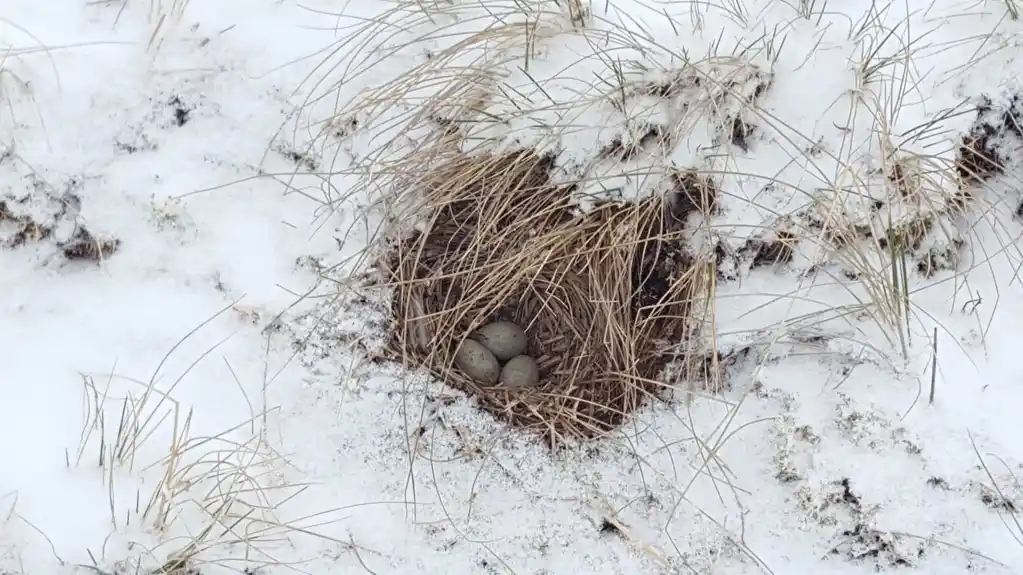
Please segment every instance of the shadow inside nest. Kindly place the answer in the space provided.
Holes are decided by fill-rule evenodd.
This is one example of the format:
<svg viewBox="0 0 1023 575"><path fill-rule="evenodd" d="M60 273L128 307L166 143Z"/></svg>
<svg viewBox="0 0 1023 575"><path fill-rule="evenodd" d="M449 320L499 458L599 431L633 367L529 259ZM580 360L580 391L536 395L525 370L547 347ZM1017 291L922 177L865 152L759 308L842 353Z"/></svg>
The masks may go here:
<svg viewBox="0 0 1023 575"><path fill-rule="evenodd" d="M549 175L555 159L526 150L499 155L461 156L418 179L417 197L428 205L424 230L390 240L384 277L394 293L391 308L393 329L388 351L389 360L426 368L447 384L475 395L483 408L514 425L538 431L552 449L567 439L595 439L613 430L648 397L658 396L667 385L658 380L668 362L679 359L678 346L693 333L692 308L708 288L709 266L695 263L681 233L689 212L713 210L716 189L694 173L674 177L674 191L665 198L653 197L634 202L607 202L583 214L572 201L573 187L553 185ZM455 366L454 355L467 336L484 324L499 320L511 321L525 329L528 353L539 366L539 384L527 387L480 384Z"/></svg>

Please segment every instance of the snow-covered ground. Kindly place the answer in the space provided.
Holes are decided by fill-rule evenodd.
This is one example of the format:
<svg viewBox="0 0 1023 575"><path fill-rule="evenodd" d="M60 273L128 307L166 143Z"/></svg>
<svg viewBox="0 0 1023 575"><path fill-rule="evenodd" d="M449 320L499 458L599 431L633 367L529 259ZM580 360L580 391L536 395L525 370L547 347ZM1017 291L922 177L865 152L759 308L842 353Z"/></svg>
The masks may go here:
<svg viewBox="0 0 1023 575"><path fill-rule="evenodd" d="M1011 173L973 191L964 214L933 209L958 191L952 162L985 94L999 113L1021 87L1023 30L1014 0L901 2L761 0L680 3L448 0L433 2L220 0L216 2L5 0L0 15L0 296L0 573L328 573L911 573L1022 573L1023 376L1016 337L1023 332L1019 192ZM463 394L362 357L351 341L381 335L380 305L333 298L340 265L364 246L382 215L367 207L380 191L367 185L367 162L389 142L415 141L414 115L482 56L497 74L475 82L487 94L478 107L495 119L485 134L503 142L556 148L566 178L587 166L601 177L589 192L649 193L647 173L671 165L712 173L722 187L722 210L693 237L740 253L751 239L833 216L857 230L927 215L934 227L907 255L908 288L892 278L885 250L860 245L826 254L805 237L790 262L751 268L746 260L718 284L711 341L732 358L721 392L648 405L611 438L556 453L481 411ZM611 106L624 81L665 82L685 54L705 80L656 103L641 96ZM622 162L593 162L607 143L641 133L651 122L673 133L671 145ZM755 127L746 146L721 140L713 124L732 113ZM888 170L896 163L915 169L912 199L893 200ZM925 275L916 262L959 245L956 265ZM418 77L415 94L386 83ZM908 324L892 312L908 299L913 309Z"/></svg>

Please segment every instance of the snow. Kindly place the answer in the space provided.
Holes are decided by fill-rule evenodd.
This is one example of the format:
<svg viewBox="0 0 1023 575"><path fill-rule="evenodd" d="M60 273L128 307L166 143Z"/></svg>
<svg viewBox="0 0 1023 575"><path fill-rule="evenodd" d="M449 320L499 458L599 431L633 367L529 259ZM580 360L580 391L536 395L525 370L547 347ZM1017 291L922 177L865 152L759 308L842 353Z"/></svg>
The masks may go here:
<svg viewBox="0 0 1023 575"><path fill-rule="evenodd" d="M884 187L877 116L887 117L892 141L935 164L951 162L981 94L1001 103L1019 88L1021 27L1006 2L838 2L592 3L587 33L574 32L562 2L437 2L428 18L413 6L375 0L341 3L256 0L178 3L7 0L0 25L0 176L0 202L53 233L0 251L0 562L0 574L157 572L184 549L200 572L539 573L1014 573L1023 570L1018 406L1023 404L1015 339L1023 319L1016 181L1008 176L979 192L970 215L938 218L967 244L958 271L910 276L911 319L904 352L895 317L871 307L869 288L840 274L854 264L802 241L791 263L745 271L718 286L713 314L716 346L737 356L725 369L727 390L648 405L609 439L551 454L534 439L480 412L470 399L418 373L368 362L350 343L381 337L381 302L332 297L339 279L380 222L379 189L360 187L366 159L391 159L421 135L408 124L463 66L485 57L509 90L483 104L493 117L509 117L477 134L561 151L559 168L567 179L586 167L601 178L583 193L632 197L658 191L655 171L669 165L699 168L721 180L723 211L692 240L705 248L720 239L731 249L807 210L883 224L888 212L869 215L865 198ZM639 96L617 110L607 102L615 66L634 81L663 81L684 53L709 77L738 79L735 89L715 100L694 87L669 105ZM620 162L595 160L600 148L647 121L670 126L676 138L669 149ZM715 140L713 118L740 112L756 78L770 78L748 153ZM441 63L397 105L370 99L371 92L474 34L478 44ZM68 261L60 247L80 229L121 243L98 261ZM341 107L358 121L337 138L321 138L322 122ZM865 83L858 64L877 47L894 61ZM886 254L861 247L859 269L890 270ZM955 183L936 174L925 197L941 198ZM927 203L890 210L895 221L929 210ZM493 32L529 21L534 35ZM813 263L829 270L815 282L800 274ZM517 5L542 6L543 14L524 19ZM946 245L948 238L932 233L924 247ZM0 222L4 243L20 228ZM931 373L937 329L937 374ZM635 59L647 69L619 68ZM373 18L391 25L367 30Z"/></svg>

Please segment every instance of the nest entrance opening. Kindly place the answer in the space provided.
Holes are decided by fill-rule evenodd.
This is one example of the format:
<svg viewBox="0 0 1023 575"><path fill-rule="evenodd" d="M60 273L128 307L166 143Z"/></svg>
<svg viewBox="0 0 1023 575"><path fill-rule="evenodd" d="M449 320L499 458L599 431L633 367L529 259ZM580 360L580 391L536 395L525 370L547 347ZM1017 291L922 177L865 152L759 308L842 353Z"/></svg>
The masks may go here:
<svg viewBox="0 0 1023 575"><path fill-rule="evenodd" d="M573 202L573 187L552 184L550 173L554 159L528 150L513 153L458 157L421 178L414 193L426 213L422 230L390 240L385 266L387 282L393 289L393 329L389 350L393 360L424 367L450 385L475 396L483 408L509 423L538 431L552 448L567 439L590 439L608 434L649 397L658 396L666 385L658 380L665 366L677 356L677 348L692 332L692 308L707 288L705 266L696 264L684 241L683 224L690 211L713 205L713 188L690 176L674 178L675 190L665 198L651 197L635 202L606 202L583 214ZM454 356L460 344L478 327L495 320L510 320L526 330L529 355L538 361L540 383L526 389L479 383L455 366Z"/></svg>

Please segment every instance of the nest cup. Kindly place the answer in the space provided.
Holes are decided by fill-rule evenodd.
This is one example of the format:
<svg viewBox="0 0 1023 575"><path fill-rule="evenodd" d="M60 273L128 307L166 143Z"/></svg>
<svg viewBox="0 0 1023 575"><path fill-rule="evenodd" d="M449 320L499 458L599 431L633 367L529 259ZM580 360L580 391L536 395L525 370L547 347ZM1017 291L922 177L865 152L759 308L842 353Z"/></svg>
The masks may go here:
<svg viewBox="0 0 1023 575"><path fill-rule="evenodd" d="M426 217L421 231L391 239L385 267L388 284L395 290L391 309L394 327L389 350L396 361L425 367L449 384L476 396L482 407L512 424L539 431L552 447L568 438L585 439L602 436L615 428L649 396L657 395L665 385L657 380L683 340L691 333L691 306L707 289L707 265L696 265L683 241L682 226L688 211L710 205L712 188L676 191L670 202L656 196L632 203L605 203L582 215L572 201L573 186L553 186L549 175L554 159L528 150L498 155L460 156L430 171L412 190ZM512 389L476 383L452 365L457 346L478 327L495 320L511 320L526 330L529 354L538 361L541 382L533 389Z"/></svg>

